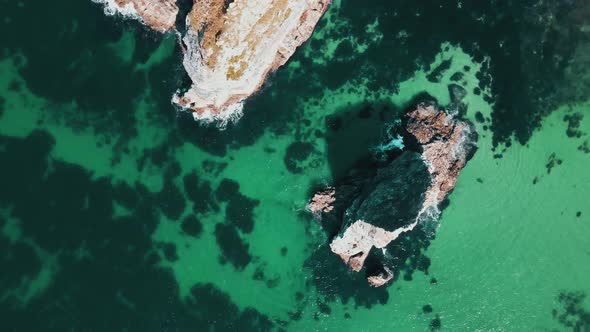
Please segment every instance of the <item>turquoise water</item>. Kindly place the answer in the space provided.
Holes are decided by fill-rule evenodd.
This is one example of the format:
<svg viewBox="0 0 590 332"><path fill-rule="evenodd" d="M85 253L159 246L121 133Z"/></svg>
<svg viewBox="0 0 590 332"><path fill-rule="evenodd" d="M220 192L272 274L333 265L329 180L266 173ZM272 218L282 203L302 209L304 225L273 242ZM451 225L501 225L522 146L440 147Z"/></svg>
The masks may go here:
<svg viewBox="0 0 590 332"><path fill-rule="evenodd" d="M155 331L332 330L351 331L396 330L501 331L590 330L590 304L584 298L590 290L589 237L590 160L586 52L588 45L583 2L480 4L474 1L428 3L376 1L372 5L335 0L309 42L246 104L244 118L224 130L200 125L170 106L170 96L178 87L187 86L174 36L154 34L135 22L105 16L99 6L89 1L42 3L0 2L3 24L0 70L0 248L3 269L0 275L0 316L7 331ZM458 84L467 91L465 117L474 123L479 133L478 151L463 170L437 225L400 240L400 249L408 254L400 273L388 288L370 289L361 277L348 272L326 247L328 237L304 209L313 190L331 183L353 165L356 159L387 138L385 130L416 97L426 92L442 105L451 105L448 85Z"/></svg>

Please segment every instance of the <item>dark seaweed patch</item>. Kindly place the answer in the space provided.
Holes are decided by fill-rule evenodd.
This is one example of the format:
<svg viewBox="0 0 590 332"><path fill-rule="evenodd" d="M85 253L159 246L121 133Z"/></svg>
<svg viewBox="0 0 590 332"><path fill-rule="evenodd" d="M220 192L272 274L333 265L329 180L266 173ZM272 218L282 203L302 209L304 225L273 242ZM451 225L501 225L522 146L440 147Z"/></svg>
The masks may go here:
<svg viewBox="0 0 590 332"><path fill-rule="evenodd" d="M464 78L464 74L461 72L455 72L450 78L450 80L456 82L460 81Z"/></svg>
<svg viewBox="0 0 590 332"><path fill-rule="evenodd" d="M335 52L334 53L334 57L338 60L345 60L352 56L353 54L353 47L351 42L347 39L346 39L339 43L338 45Z"/></svg>
<svg viewBox="0 0 590 332"><path fill-rule="evenodd" d="M209 182L200 179L195 171L194 171L184 176L183 180L184 190L187 196L187 198L193 202L193 211L199 213L204 213L210 211L218 211L219 207L213 198L213 191Z"/></svg>
<svg viewBox="0 0 590 332"><path fill-rule="evenodd" d="M178 254L177 256L176 246L172 243L166 243L162 245L162 249L165 257L167 261L173 262L178 260Z"/></svg>
<svg viewBox="0 0 590 332"><path fill-rule="evenodd" d="M254 209L259 205L259 201L255 199L252 199L240 193L239 189L239 185L236 181L228 179L223 179L216 190L215 193L216 198L220 201L227 202L225 210L226 214L226 222L231 224L239 228L241 232L246 233L252 232L254 228Z"/></svg>
<svg viewBox="0 0 590 332"><path fill-rule="evenodd" d="M227 167L228 163L224 162L217 162L209 160L204 160L202 163L203 170L208 173L213 174L211 175L217 176Z"/></svg>
<svg viewBox="0 0 590 332"><path fill-rule="evenodd" d="M478 112L475 113L475 120L480 123L483 123L485 121L484 117L482 113L478 111Z"/></svg>
<svg viewBox="0 0 590 332"><path fill-rule="evenodd" d="M332 311L329 305L323 302L318 300L317 304L318 306L319 312L325 315L330 315Z"/></svg>
<svg viewBox="0 0 590 332"><path fill-rule="evenodd" d="M449 70L452 64L452 59L448 59L443 61L427 75L427 79L431 82L435 83L440 82L441 79L445 72Z"/></svg>
<svg viewBox="0 0 590 332"><path fill-rule="evenodd" d="M0 284L4 290L18 289L25 278L33 278L40 272L41 264L40 258L35 253L33 248L25 243L19 242L12 244L6 239L4 237L0 237L0 249L3 254L0 258L0 263L4 266L10 266L9 270L5 268L3 272L0 276Z"/></svg>
<svg viewBox="0 0 590 332"><path fill-rule="evenodd" d="M197 284L191 290L191 297L188 301L188 305L191 309L190 314L193 315L200 324L189 326L182 326L188 331L200 326L205 326L214 331L233 331L237 330L244 331L268 331L272 330L274 324L267 316L260 313L252 308L247 308L242 311L233 303L227 294L221 291L211 284Z"/></svg>
<svg viewBox="0 0 590 332"><path fill-rule="evenodd" d="M581 211L577 211L576 213L576 217L579 217L577 218L581 217L582 213Z"/></svg>
<svg viewBox="0 0 590 332"><path fill-rule="evenodd" d="M561 159L557 158L555 153L552 153L549 157L547 162L546 164L547 174L550 174L553 168L557 165L561 165L563 162Z"/></svg>
<svg viewBox="0 0 590 332"><path fill-rule="evenodd" d="M289 318L294 321L298 321L302 319L302 311L298 310L294 312L289 312Z"/></svg>
<svg viewBox="0 0 590 332"><path fill-rule="evenodd" d="M170 219L174 220L178 220L184 210L185 206L185 199L178 187L172 183L168 180L164 185L163 189L159 193L156 198L154 203L158 205L161 211Z"/></svg>
<svg viewBox="0 0 590 332"><path fill-rule="evenodd" d="M26 82L26 86L35 94L48 99L54 104L76 102L76 109L74 113L54 106L43 109L46 115L76 129L94 128L97 133L128 137L136 135L134 110L137 97L152 87L150 94L156 97L166 94L166 102L158 104L167 106L168 118L173 120L174 116L169 100L175 88L177 72L170 69L178 66L179 57L171 57L151 68L151 72L145 76L143 71L135 69L136 64L142 62L155 51L163 39L163 35L146 28L136 22L116 20L105 15L101 6L91 2L61 3L42 3L28 11L23 11L19 4L12 2L2 3L2 12L10 16L6 28L13 32L2 36L1 44L10 52L21 52L27 64L19 66L19 72ZM118 56L111 46L121 38L125 30L137 39L131 62L126 62ZM39 31L43 31L43 38L39 38Z"/></svg>
<svg viewBox="0 0 590 332"><path fill-rule="evenodd" d="M2 298L0 302L0 314L3 326L10 330L27 331L56 331L93 329L100 330L158 331L167 330L191 330L196 327L215 330L233 330L236 326L245 331L269 331L273 325L269 318L251 309L240 311L227 295L211 285L196 285L192 290L193 297L186 302L181 298L171 270L160 268L160 256L155 252L152 236L160 220L156 205L161 193L152 193L140 184L112 183L112 178L97 178L79 166L52 159L50 154L54 141L46 132L37 131L25 138L0 137L0 181L3 185L0 195L0 208L12 207L11 214L17 221L23 236L57 259L55 274L47 289L36 295L25 307L12 296ZM20 241L10 243L0 235L1 262L11 267L0 275L0 288L3 294L20 286L24 278L37 276L41 267L40 259L27 243ZM114 217L113 199L132 211L128 216ZM167 243L160 246L167 260L177 260L174 245ZM233 246L235 239L230 235L228 239ZM162 309L163 300L166 308Z"/></svg>
<svg viewBox="0 0 590 332"><path fill-rule="evenodd" d="M263 149L265 153L271 154L276 152L276 149L270 147L266 147Z"/></svg>
<svg viewBox="0 0 590 332"><path fill-rule="evenodd" d="M362 119L367 119L371 117L374 111L374 109L369 105L366 106L361 108L361 109L358 113L358 117Z"/></svg>
<svg viewBox="0 0 590 332"><path fill-rule="evenodd" d="M277 286L280 282L280 277L276 276L274 278L268 277L266 275L264 271L265 265L267 264L263 264L256 267L255 271L252 277L254 280L263 281L268 288L273 288Z"/></svg>
<svg viewBox="0 0 590 332"><path fill-rule="evenodd" d="M579 129L584 116L583 115L582 113L578 112L573 114L568 114L563 117L563 121L567 122L568 126L567 130L566 131L567 136L571 138L577 137L578 138L584 135L584 133Z"/></svg>
<svg viewBox="0 0 590 332"><path fill-rule="evenodd" d="M146 165L151 164L159 168L163 168L171 160L173 160L170 155L170 150L166 143L165 143L153 148L149 148L144 150L141 156L137 161L138 169L142 170ZM106 138L106 141L109 142L111 138Z"/></svg>
<svg viewBox="0 0 590 332"><path fill-rule="evenodd" d="M577 14L580 4L576 1L547 0L540 4L527 1L482 2L473 0L431 1L420 6L411 1L396 2L395 11L391 10L391 2L386 0L375 0L368 6L363 3L349 3L342 6L340 14L351 20L350 24L338 29L336 34L358 37L360 43L367 42L368 48L359 56L355 56L345 61L333 61L324 66L313 66L313 72L325 87L332 88L360 76L369 80L369 89L389 88L392 82L399 82L412 76L416 70L425 68L427 63L432 63L444 42L459 46L483 67L477 75L481 82L480 90L489 88L492 94L485 99L494 102L492 118L493 140L495 144L505 143L513 137L522 144L526 143L535 129L539 127L543 117L565 101L570 102L573 98L567 95L567 90L580 82L564 77L564 71L571 61L578 44L587 40L583 32L578 28L584 24L584 16ZM379 31L383 36L379 43L371 43L365 29L375 19L379 20ZM432 81L440 80L450 61L430 71L428 78ZM322 56L321 41L312 41L313 49L311 57Z"/></svg>
<svg viewBox="0 0 590 332"><path fill-rule="evenodd" d="M589 140L585 140L579 147L578 145L578 150L586 154L590 153L590 145L588 141Z"/></svg>
<svg viewBox="0 0 590 332"><path fill-rule="evenodd" d="M259 281L263 281L268 288L273 288L277 286L280 282L280 278L279 276L271 277L267 277L267 276L264 271L266 265L264 262L264 264L256 266L255 272L253 274L252 278L255 280Z"/></svg>
<svg viewBox="0 0 590 332"><path fill-rule="evenodd" d="M442 323L439 315L437 313L435 317L432 321L431 321L429 326L431 331L436 331L441 329L442 325Z"/></svg>
<svg viewBox="0 0 590 332"><path fill-rule="evenodd" d="M1 118L4 112L5 104L5 98L1 96L0 97L0 118Z"/></svg>
<svg viewBox="0 0 590 332"><path fill-rule="evenodd" d="M260 281L265 279L265 277L264 270L262 266L257 266L253 274L252 279Z"/></svg>
<svg viewBox="0 0 590 332"><path fill-rule="evenodd" d="M215 192L215 195L218 200L227 202L233 197L239 193L239 184L235 181L230 179L224 178L220 183L218 187Z"/></svg>
<svg viewBox="0 0 590 332"><path fill-rule="evenodd" d="M557 298L561 307L552 310L552 317L556 320L565 328L575 331L586 331L590 330L590 312L583 306L586 298L586 294L582 292L568 292L564 291L559 294Z"/></svg>
<svg viewBox="0 0 590 332"><path fill-rule="evenodd" d="M289 145L286 151L284 159L284 163L288 171L295 174L303 172L304 168L304 162L311 156L315 149L311 143L301 142L294 142Z"/></svg>
<svg viewBox="0 0 590 332"><path fill-rule="evenodd" d="M184 233L190 236L195 237L199 236L202 233L203 227L202 223L197 219L197 217L192 214L191 214L186 217L183 220L181 224L181 228Z"/></svg>
<svg viewBox="0 0 590 332"><path fill-rule="evenodd" d="M297 292L296 291L295 296L296 301L300 302L301 301L304 299L304 294L301 292Z"/></svg>
<svg viewBox="0 0 590 332"><path fill-rule="evenodd" d="M253 231L254 227L254 215L253 217L254 208L259 204L259 200L251 199L241 194L233 196L229 202L226 207L226 220L240 229L244 233L249 233Z"/></svg>
<svg viewBox="0 0 590 332"><path fill-rule="evenodd" d="M336 115L333 115L326 117L326 125L327 129L334 131L339 131L342 125L342 119L340 116Z"/></svg>
<svg viewBox="0 0 590 332"><path fill-rule="evenodd" d="M214 232L218 246L219 246L223 255L223 260L228 261L238 270L242 270L251 262L252 258L248 251L249 250L249 246L240 236L235 226L228 224L219 223L217 224Z"/></svg>

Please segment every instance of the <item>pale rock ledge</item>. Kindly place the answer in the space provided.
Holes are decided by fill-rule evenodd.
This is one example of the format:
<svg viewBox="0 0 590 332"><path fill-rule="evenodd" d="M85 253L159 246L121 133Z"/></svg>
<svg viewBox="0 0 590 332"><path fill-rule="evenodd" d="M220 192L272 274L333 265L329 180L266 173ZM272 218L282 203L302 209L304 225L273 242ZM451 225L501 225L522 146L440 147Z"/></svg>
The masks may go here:
<svg viewBox="0 0 590 332"><path fill-rule="evenodd" d="M298 47L310 37L316 24L327 9L332 0L236 0L225 7L223 0L196 1L186 20L188 30L183 39L184 60L183 64L193 83L190 89L184 93L177 93L173 98L173 102L182 107L193 111L193 116L198 120L226 122L240 117L244 100L259 90L269 73L286 63Z"/></svg>

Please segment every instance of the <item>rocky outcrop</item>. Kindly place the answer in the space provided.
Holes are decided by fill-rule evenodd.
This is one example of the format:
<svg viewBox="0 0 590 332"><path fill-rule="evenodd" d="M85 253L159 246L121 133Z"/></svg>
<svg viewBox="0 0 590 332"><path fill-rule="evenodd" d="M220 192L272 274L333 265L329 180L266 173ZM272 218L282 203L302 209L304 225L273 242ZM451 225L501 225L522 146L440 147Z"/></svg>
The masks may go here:
<svg viewBox="0 0 590 332"><path fill-rule="evenodd" d="M373 174L363 174L362 179L355 175L353 181L349 179L329 190L329 197L339 197L328 204L331 208L327 210L319 202L324 201L325 191L315 195L310 204L310 208L322 223L340 221L340 231L331 241L330 250L337 255L354 271L358 272L362 270L368 258L373 255L371 271L367 271L367 280L373 286L377 287L388 283L394 276L395 266L389 266L391 253L387 249L403 233L412 231L420 222L437 219L439 214L439 205L454 187L459 173L475 150L476 135L470 123L462 121L431 103L421 103L406 114L405 125L401 133L408 148L402 153L387 161ZM345 191L346 195L340 195L339 191Z"/></svg>
<svg viewBox="0 0 590 332"><path fill-rule="evenodd" d="M244 99L259 90L269 73L286 63L298 47L310 37L316 24L327 9L331 0L246 0L230 2L226 8L223 0L196 1L187 19L188 30L183 39L185 52L184 67L194 83L188 91L174 96L173 102L184 108L192 110L195 119L226 121L241 116Z"/></svg>
<svg viewBox="0 0 590 332"><path fill-rule="evenodd" d="M436 207L446 196L448 192L454 188L460 171L465 165L469 156L475 150L475 143L473 139L474 129L470 124L464 121L459 121L445 112L436 109L435 105L429 104L420 104L416 109L408 113L407 131L414 136L422 147L422 157L425 162L432 177L432 184L427 192L424 208Z"/></svg>
<svg viewBox="0 0 590 332"><path fill-rule="evenodd" d="M308 205L308 210L314 214L327 213L331 212L334 208L333 204L336 200L334 196L335 192L334 188L328 188L324 190L317 193L312 197L311 201Z"/></svg>
<svg viewBox="0 0 590 332"><path fill-rule="evenodd" d="M367 276L367 280L370 285L374 287L378 287L382 286L386 284L391 280L393 279L393 273L389 268L385 267L384 270L374 275Z"/></svg>
<svg viewBox="0 0 590 332"><path fill-rule="evenodd" d="M175 29L175 23L179 10L176 4L176 0L95 0L96 2L103 3L107 14L113 14L118 13L128 17L132 17L140 20L153 29L162 32L164 32Z"/></svg>
<svg viewBox="0 0 590 332"><path fill-rule="evenodd" d="M178 91L171 100L183 109L191 111L195 120L218 121L222 124L239 118L242 114L243 104L246 99L260 89L269 73L286 63L298 47L310 37L316 25L330 4L332 0L195 0L192 9L186 17L186 33L180 34L185 29L178 29L179 42L184 54L183 64L193 84L187 92ZM125 16L137 18L154 29L163 32L176 29L174 25L179 11L175 0L93 0L105 4L105 11L109 14L119 13Z"/></svg>

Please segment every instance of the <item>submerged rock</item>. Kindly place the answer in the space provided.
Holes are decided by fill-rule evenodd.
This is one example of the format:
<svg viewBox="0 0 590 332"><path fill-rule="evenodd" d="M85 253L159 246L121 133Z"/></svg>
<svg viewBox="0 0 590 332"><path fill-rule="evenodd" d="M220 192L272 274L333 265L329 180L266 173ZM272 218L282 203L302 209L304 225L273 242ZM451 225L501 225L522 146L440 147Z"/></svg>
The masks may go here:
<svg viewBox="0 0 590 332"><path fill-rule="evenodd" d="M310 37L317 23L330 4L332 0L242 0L238 1L216 0L195 0L191 10L186 17L186 31L183 36L180 29L176 30L184 57L183 64L193 84L187 92L178 91L171 100L184 109L192 111L195 120L227 122L241 117L244 100L260 89L269 73L286 63L298 47ZM162 32L177 29L174 25L179 11L175 0L94 0L105 5L105 11L110 14L118 13L139 19L154 29Z"/></svg>
<svg viewBox="0 0 590 332"><path fill-rule="evenodd" d="M366 269L368 283L376 287L386 284L395 276L392 255L388 250L389 245L402 234L413 230L420 222L437 219L440 213L439 205L454 187L459 173L475 150L477 136L471 124L457 119L452 115L437 108L435 104L421 103L406 114L404 136L410 147L383 164L374 172L357 171L337 185L315 195L308 207L323 224L329 224L339 229L332 239L330 245L331 251L337 255L354 271L359 272L366 266L366 261L371 257L371 267Z"/></svg>

